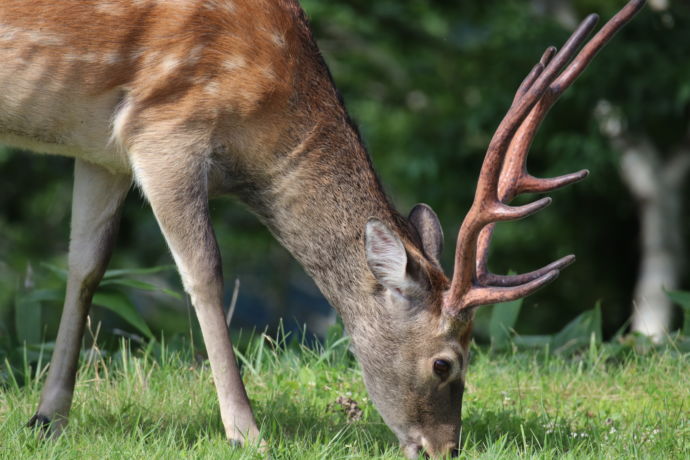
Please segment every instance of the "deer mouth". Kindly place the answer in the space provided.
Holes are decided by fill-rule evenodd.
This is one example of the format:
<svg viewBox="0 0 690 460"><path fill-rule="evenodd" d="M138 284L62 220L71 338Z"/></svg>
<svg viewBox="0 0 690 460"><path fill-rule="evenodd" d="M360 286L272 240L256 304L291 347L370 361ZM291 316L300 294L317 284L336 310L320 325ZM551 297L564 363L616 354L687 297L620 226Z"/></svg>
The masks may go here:
<svg viewBox="0 0 690 460"><path fill-rule="evenodd" d="M432 446L430 442L425 437L421 437L420 441L414 441L405 443L401 443L401 448L404 454L407 459L417 459L421 456L426 459L431 458L456 458L459 454L459 449L457 443L451 442L441 446Z"/></svg>
<svg viewBox="0 0 690 460"><path fill-rule="evenodd" d="M428 458L428 454L424 450L421 444L415 443L408 443L408 444L401 446L405 458L412 460L413 459L418 459L421 454L424 458Z"/></svg>

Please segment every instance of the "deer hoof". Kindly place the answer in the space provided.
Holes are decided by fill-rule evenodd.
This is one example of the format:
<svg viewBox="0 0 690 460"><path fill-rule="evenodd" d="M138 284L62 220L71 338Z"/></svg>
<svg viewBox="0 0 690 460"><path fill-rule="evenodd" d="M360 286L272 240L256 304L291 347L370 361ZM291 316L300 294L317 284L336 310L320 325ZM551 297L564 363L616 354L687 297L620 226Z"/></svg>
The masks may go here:
<svg viewBox="0 0 690 460"><path fill-rule="evenodd" d="M39 413L37 413L27 422L26 427L31 428L38 431L41 437L46 439L51 438L60 433L58 429L57 431L53 425L53 421L48 417Z"/></svg>
<svg viewBox="0 0 690 460"><path fill-rule="evenodd" d="M33 428L41 429L45 429L49 428L51 421L48 417L39 413L37 413L27 422L26 427Z"/></svg>

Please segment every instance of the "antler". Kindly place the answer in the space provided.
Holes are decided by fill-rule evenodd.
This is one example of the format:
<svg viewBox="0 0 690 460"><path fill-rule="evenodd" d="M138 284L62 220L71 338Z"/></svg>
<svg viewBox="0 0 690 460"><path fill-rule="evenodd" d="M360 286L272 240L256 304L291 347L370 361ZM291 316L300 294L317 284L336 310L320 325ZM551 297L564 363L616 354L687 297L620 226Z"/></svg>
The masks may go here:
<svg viewBox="0 0 690 460"><path fill-rule="evenodd" d="M533 138L539 125L552 105L583 71L597 53L644 5L645 0L632 0L606 23L596 35L586 44L568 66L559 74L595 26L599 16L591 14L577 28L557 54L554 47L547 48L538 64L531 70L518 89L512 104L496 131L488 147L481 170L473 203L461 226L457 241L453 279L444 303L444 311L455 315L462 309L525 297L556 278L560 270L576 260L573 255L566 256L538 270L520 275L502 276L492 274L487 271L488 250L495 222L522 219L551 204L551 198L545 197L527 205L514 207L507 205L517 194L532 192L542 193L557 189L585 178L589 172L585 170L554 178L535 178L526 171L526 158Z"/></svg>

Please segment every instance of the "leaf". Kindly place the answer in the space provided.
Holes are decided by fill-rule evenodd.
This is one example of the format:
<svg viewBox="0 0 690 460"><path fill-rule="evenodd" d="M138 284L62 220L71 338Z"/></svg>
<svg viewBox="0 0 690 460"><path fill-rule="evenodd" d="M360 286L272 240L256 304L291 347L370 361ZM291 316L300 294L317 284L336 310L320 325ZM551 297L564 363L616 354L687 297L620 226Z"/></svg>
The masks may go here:
<svg viewBox="0 0 690 460"><path fill-rule="evenodd" d="M682 291L665 291L667 296L674 302L682 308L684 316L684 320L681 332L684 336L690 337L690 292Z"/></svg>
<svg viewBox="0 0 690 460"><path fill-rule="evenodd" d="M46 262L41 262L40 265L42 267L53 273L59 279L66 282L68 278L68 272L67 270L56 265L51 264Z"/></svg>
<svg viewBox="0 0 690 460"><path fill-rule="evenodd" d="M568 352L580 347L588 345L593 334L597 343L600 343L602 339L602 323L600 303L598 301L594 308L581 314L570 322L559 332L553 336L553 347L556 352Z"/></svg>
<svg viewBox="0 0 690 460"><path fill-rule="evenodd" d="M25 294L17 294L15 302L15 331L19 344L30 344L39 343L41 339L41 327L42 321L41 316L41 304L39 300L31 298L32 290Z"/></svg>
<svg viewBox="0 0 690 460"><path fill-rule="evenodd" d="M122 292L109 291L111 292L99 292L94 295L92 304L99 305L112 311L126 321L149 339L154 339L154 335L140 314L130 300Z"/></svg>
<svg viewBox="0 0 690 460"><path fill-rule="evenodd" d="M182 297L179 293L169 289L160 287L156 285L146 282L134 279L122 278L111 278L109 279L104 279L100 284L101 287L112 286L120 286L133 288L147 291L160 292L164 293L181 301Z"/></svg>
<svg viewBox="0 0 690 460"><path fill-rule="evenodd" d="M175 269L174 265L167 265L163 266L160 266L145 268L117 269L109 270L104 274L103 280L107 280L122 277L128 276L145 275L153 274Z"/></svg>
<svg viewBox="0 0 690 460"><path fill-rule="evenodd" d="M130 278L124 278L128 276L145 275L157 273L176 268L170 265L145 268L119 269L106 271L98 287L119 285L120 286L144 290L164 293L179 300L183 298L180 293L170 289L165 288L146 282ZM66 283L68 278L68 271L62 268L52 264L43 262L41 266L47 269L54 274L61 280ZM41 300L59 300L61 299L50 297ZM64 297L64 292L59 295Z"/></svg>
<svg viewBox="0 0 690 460"><path fill-rule="evenodd" d="M511 340L511 334L523 303L523 299L518 299L513 301L496 304L494 305L489 325L489 330L492 348L497 349L503 349L509 345Z"/></svg>
<svg viewBox="0 0 690 460"><path fill-rule="evenodd" d="M553 337L550 335L516 335L513 339L514 343L519 347L532 348L541 348L547 345L551 344Z"/></svg>
<svg viewBox="0 0 690 460"><path fill-rule="evenodd" d="M22 301L29 302L54 301L61 302L64 298L64 291L61 289L35 289L21 295Z"/></svg>

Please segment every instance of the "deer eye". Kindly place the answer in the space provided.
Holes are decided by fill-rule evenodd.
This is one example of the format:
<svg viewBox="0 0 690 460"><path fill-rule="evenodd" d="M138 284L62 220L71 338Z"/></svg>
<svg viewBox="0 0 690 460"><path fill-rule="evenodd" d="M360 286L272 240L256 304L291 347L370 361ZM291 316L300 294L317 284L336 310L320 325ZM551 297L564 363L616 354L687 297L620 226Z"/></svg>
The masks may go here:
<svg viewBox="0 0 690 460"><path fill-rule="evenodd" d="M438 359L434 361L433 366L434 373L441 378L446 378L451 370L451 364L448 360Z"/></svg>

